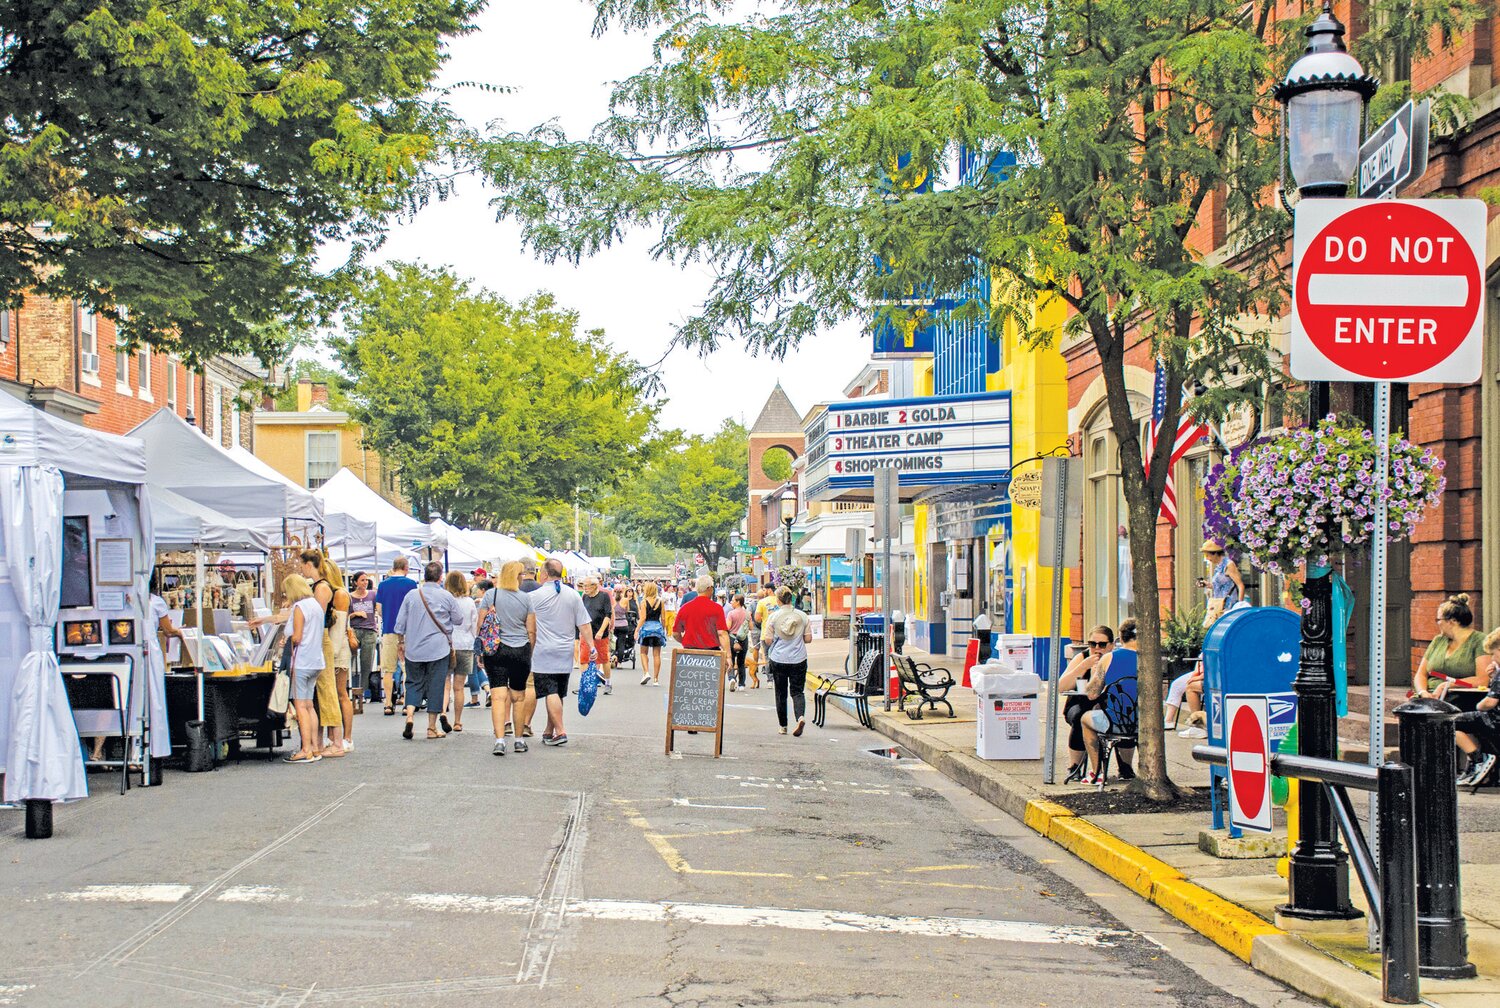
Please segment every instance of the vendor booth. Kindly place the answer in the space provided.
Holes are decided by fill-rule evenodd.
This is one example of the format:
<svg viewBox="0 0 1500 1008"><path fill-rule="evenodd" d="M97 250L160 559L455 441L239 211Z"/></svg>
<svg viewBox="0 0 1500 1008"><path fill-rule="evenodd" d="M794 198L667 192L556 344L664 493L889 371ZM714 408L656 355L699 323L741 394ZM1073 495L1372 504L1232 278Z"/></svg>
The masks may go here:
<svg viewBox="0 0 1500 1008"><path fill-rule="evenodd" d="M264 535L233 518L160 487L150 489L153 522L159 559L153 576L156 592L170 609L190 615L185 643L173 639L165 656L166 716L174 739L186 749L185 767L191 771L210 769L220 753L237 751L242 739L253 739L257 746L273 750L284 738L284 718L266 713L275 676L270 657L275 631L269 627L260 641L253 638L243 618L257 601L261 572L271 549ZM192 556L190 563L165 561L173 553Z"/></svg>
<svg viewBox="0 0 1500 1008"><path fill-rule="evenodd" d="M87 739L98 763L120 767L123 790L133 769L147 782L155 776L154 760L170 752L163 685L148 657L150 610L147 586L154 550L144 451L140 440L96 432L55 418L7 396L0 396L0 647L0 768L5 774L4 798L27 805L27 836L43 837L51 834L51 803L80 799L88 795L81 739Z"/></svg>

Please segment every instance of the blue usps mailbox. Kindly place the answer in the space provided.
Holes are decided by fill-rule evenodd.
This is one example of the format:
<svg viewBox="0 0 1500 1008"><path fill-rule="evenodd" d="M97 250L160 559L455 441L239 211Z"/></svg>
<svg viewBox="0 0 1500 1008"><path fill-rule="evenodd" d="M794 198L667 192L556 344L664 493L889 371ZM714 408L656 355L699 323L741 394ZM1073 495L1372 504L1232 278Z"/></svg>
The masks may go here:
<svg viewBox="0 0 1500 1008"><path fill-rule="evenodd" d="M1225 694L1263 695L1268 698L1270 744L1274 750L1296 722L1296 697L1292 686L1298 669L1300 649L1300 620L1294 613L1279 607L1251 607L1232 610L1215 622L1206 636L1203 652L1207 722L1210 745L1226 746ZM1225 811L1220 799L1219 783L1227 771L1216 765L1211 768L1213 827L1224 828ZM1238 836L1240 831L1231 827L1231 836Z"/></svg>

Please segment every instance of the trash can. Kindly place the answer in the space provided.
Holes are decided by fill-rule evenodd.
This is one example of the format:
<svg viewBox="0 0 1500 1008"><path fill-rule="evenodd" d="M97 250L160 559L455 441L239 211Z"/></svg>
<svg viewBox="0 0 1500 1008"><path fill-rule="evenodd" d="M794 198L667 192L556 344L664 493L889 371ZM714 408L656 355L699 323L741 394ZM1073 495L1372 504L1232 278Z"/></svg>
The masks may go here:
<svg viewBox="0 0 1500 1008"><path fill-rule="evenodd" d="M978 705L976 754L980 759L999 760L1037 760L1041 754L1041 704L1039 698L1042 680L1034 673L1020 671L1002 660L992 659L989 663L975 668L972 675Z"/></svg>

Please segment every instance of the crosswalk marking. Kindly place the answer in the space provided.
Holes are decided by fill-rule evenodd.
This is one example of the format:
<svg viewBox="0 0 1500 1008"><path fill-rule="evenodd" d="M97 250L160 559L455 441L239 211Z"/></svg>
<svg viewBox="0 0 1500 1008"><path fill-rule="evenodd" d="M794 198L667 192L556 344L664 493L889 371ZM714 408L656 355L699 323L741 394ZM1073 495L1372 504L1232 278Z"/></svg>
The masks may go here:
<svg viewBox="0 0 1500 1008"><path fill-rule="evenodd" d="M555 920L592 920L646 923L689 923L728 927L765 927L790 930L980 939L999 942L1106 947L1128 937L1131 932L1091 926L1049 924L1038 922L938 916L896 916L827 909L765 907L611 899L573 899L554 894L546 898L450 893L419 893L389 899L393 905L432 912L473 914L498 913L530 918L540 913ZM53 897L60 899L107 900L117 902L180 902L192 892L190 885L133 885L91 886ZM214 902L269 905L302 902L302 897L272 886L243 886L225 889L209 896Z"/></svg>

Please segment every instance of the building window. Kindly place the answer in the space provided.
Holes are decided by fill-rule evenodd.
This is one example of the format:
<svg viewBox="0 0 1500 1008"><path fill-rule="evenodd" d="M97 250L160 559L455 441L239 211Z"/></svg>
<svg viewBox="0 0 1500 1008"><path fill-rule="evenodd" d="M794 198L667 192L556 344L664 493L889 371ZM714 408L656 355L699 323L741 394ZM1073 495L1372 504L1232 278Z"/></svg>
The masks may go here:
<svg viewBox="0 0 1500 1008"><path fill-rule="evenodd" d="M1084 599L1084 629L1101 624L1115 628L1136 610L1136 600L1132 572L1127 510L1124 498L1117 439L1111 427L1108 409L1101 405L1083 427L1083 458L1085 469L1083 580L1086 587ZM1149 402L1132 392L1129 397L1135 416L1142 419L1142 451L1147 449L1149 433Z"/></svg>
<svg viewBox="0 0 1500 1008"><path fill-rule="evenodd" d="M209 426L207 432L212 439L222 443L222 429L223 393L222 386L215 384L210 387L208 409L209 416L208 421Z"/></svg>
<svg viewBox="0 0 1500 1008"><path fill-rule="evenodd" d="M316 489L320 487L335 475L339 468L339 432L308 432L307 437L306 466L306 484L309 489Z"/></svg>
<svg viewBox="0 0 1500 1008"><path fill-rule="evenodd" d="M175 412L177 408L177 395L178 387L177 380L178 364L175 358L169 356L166 361L166 405L169 410Z"/></svg>
<svg viewBox="0 0 1500 1008"><path fill-rule="evenodd" d="M11 339L12 313L9 309L0 310L0 348L7 347Z"/></svg>
<svg viewBox="0 0 1500 1008"><path fill-rule="evenodd" d="M192 418L197 411L197 375L190 367L186 371L186 416ZM202 424L204 418L198 417L198 423Z"/></svg>
<svg viewBox="0 0 1500 1008"><path fill-rule="evenodd" d="M240 400L236 397L231 399L229 411L230 416L231 446L241 446L241 405Z"/></svg>
<svg viewBox="0 0 1500 1008"><path fill-rule="evenodd" d="M129 375L129 359L130 355L127 350L117 347L116 352L116 390L126 394L130 394Z"/></svg>
<svg viewBox="0 0 1500 1008"><path fill-rule="evenodd" d="M93 310L85 306L79 306L80 368L82 372L97 376L100 370L97 335L97 317Z"/></svg>
<svg viewBox="0 0 1500 1008"><path fill-rule="evenodd" d="M149 398L151 394L151 350L143 348L139 353L138 370L138 388L143 398Z"/></svg>

